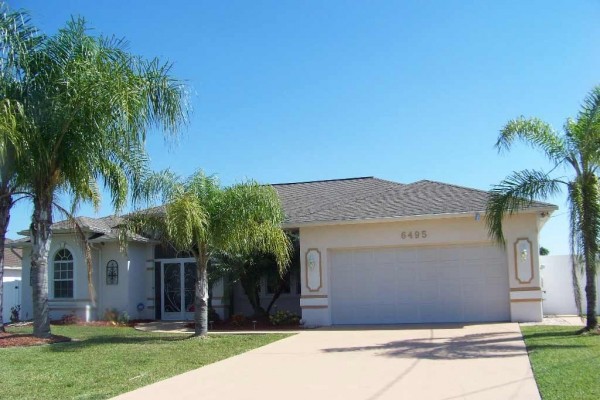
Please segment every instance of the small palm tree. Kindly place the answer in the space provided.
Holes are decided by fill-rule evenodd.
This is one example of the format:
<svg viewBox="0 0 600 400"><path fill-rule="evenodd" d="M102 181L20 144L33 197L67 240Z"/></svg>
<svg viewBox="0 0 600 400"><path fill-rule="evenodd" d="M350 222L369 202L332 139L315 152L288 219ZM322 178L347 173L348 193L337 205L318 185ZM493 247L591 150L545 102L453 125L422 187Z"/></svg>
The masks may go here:
<svg viewBox="0 0 600 400"><path fill-rule="evenodd" d="M100 184L110 193L113 205L117 212L123 207L131 194L130 188L136 184L146 172L147 159L144 149L146 130L153 125L173 135L187 118L186 93L182 84L171 77L169 64L163 64L155 59L151 61L129 54L124 41L113 38L89 36L84 19L73 19L54 36L40 35L36 47L25 51L17 60L20 71L17 88L12 94L12 100L19 104L24 119L17 125L22 136L23 150L15 164L17 183L31 194L33 211L30 235L32 246L31 260L32 268L34 335L44 337L50 336L47 272L55 199L60 192L73 198L73 211L81 201L90 202L97 207L100 201Z"/></svg>
<svg viewBox="0 0 600 400"><path fill-rule="evenodd" d="M283 214L278 196L272 187L260 185L251 181L222 188L215 177L205 175L202 171L198 171L183 181L171 173L156 174L147 181L148 194L160 192L165 206L129 215L130 227L140 232L150 233L165 243L174 246L177 250L190 252L196 260L197 276L194 305L195 311L195 336L206 336L208 329L208 273L209 261L217 252L225 252L231 254L249 254L253 252L272 254L282 270L287 267L292 249L291 241L281 227L283 220Z"/></svg>
<svg viewBox="0 0 600 400"><path fill-rule="evenodd" d="M502 130L495 146L500 150L508 150L516 140L521 140L542 151L553 165L552 171L527 170L515 172L493 188L487 205L486 220L490 235L500 243L504 243L502 226L504 217L512 214L529 205L533 200L544 199L557 194L563 187L567 188L570 218L571 248L573 256L573 280L577 303L580 308L579 287L577 281L579 260L583 262L586 279L585 290L586 294L587 320L586 330L597 330L596 301L596 271L600 225L600 194L597 172L600 165L600 86L593 89L586 98L576 119L568 119L564 126L564 134L559 134L548 124L536 118L519 118L508 122ZM550 174L560 167L572 171L569 178L553 177Z"/></svg>

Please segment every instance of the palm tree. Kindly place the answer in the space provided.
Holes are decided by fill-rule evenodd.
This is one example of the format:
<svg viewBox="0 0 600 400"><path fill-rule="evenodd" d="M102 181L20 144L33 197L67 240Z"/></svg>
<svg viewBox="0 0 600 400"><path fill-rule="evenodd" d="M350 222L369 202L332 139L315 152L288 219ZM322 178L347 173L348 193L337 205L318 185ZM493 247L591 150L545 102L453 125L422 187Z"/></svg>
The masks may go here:
<svg viewBox="0 0 600 400"><path fill-rule="evenodd" d="M0 99L0 152L0 332L4 332L3 309L3 290L4 256L6 237L12 207L21 197L17 193L19 189L17 182L16 159L22 149L22 137L19 127L22 120L21 105L13 99L13 95L20 90L19 74L23 73L19 60L28 52L35 48L39 42L35 28L30 25L29 15L23 11L10 11L4 3L0 3Z"/></svg>
<svg viewBox="0 0 600 400"><path fill-rule="evenodd" d="M232 282L239 282L253 310L253 317L259 318L268 316L279 298L289 286L291 274L296 273L299 277L300 267L299 239L297 234L286 232L293 246L293 254L286 270L281 270L272 254L266 254L254 251L250 254L233 254L218 252L211 257L215 267L211 272L210 279L225 278ZM271 276L271 274L278 279L274 283L271 299L265 308L261 302L261 281L264 276Z"/></svg>
<svg viewBox="0 0 600 400"><path fill-rule="evenodd" d="M158 239L173 246L178 250L191 253L196 260L196 278L194 303L195 315L195 336L206 336L208 329L208 273L209 261L217 252L225 252L231 254L249 254L253 252L259 252L273 255L281 270L287 267L292 249L291 242L281 227L283 220L283 214L278 196L272 187L260 185L253 181L237 184L227 187L221 187L216 178L199 171L182 181L170 172L157 174L147 180L148 193L162 192L162 201L165 206L129 215L132 227L139 232L151 233Z"/></svg>
<svg viewBox="0 0 600 400"><path fill-rule="evenodd" d="M570 216L571 250L573 257L573 267L574 285L577 304L580 304L579 288L577 279L579 260L583 262L586 279L585 291L586 295L587 317L586 330L596 330L598 325L596 313L596 269L600 228L600 195L597 172L600 162L600 86L593 89L586 97L579 113L575 119L568 119L564 126L564 133L559 134L548 124L536 118L526 118L522 117L509 121L501 131L495 147L499 150L508 150L516 140L520 140L543 152L554 167L549 171L529 170L515 172L493 188L487 205L486 220L490 235L500 243L504 243L502 227L504 216L512 214L529 205L533 200L544 199L559 193L564 186L567 190ZM559 167L571 171L571 176L565 178L550 176Z"/></svg>
<svg viewBox="0 0 600 400"><path fill-rule="evenodd" d="M47 271L49 250L52 236L53 205L58 194L68 194L73 201L71 212L82 202L90 202L97 208L100 202L100 185L109 192L116 212L121 210L132 193L130 187L140 181L146 170L147 160L144 150L145 131L150 127L156 127L173 135L187 118L186 93L182 84L170 76L170 65L132 55L126 50L127 44L121 39L89 36L84 19L73 19L54 36L40 36L39 44L18 61L23 72L18 77L20 85L13 98L20 104L24 118L19 127L23 137L24 149L16 164L17 182L31 194L33 209L30 237L32 245L31 261L32 267L34 335L40 337L50 336Z"/></svg>

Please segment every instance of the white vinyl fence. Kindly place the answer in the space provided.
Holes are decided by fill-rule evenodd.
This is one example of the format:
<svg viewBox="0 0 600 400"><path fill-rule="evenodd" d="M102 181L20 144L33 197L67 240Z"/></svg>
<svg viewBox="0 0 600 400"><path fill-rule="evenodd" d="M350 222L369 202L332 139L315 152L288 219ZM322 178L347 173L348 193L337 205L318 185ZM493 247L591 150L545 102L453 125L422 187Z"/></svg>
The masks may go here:
<svg viewBox="0 0 600 400"><path fill-rule="evenodd" d="M575 299L572 282L571 261L571 256L567 255L555 255L551 256L540 256L540 266L542 282L543 298L543 311L545 315L573 315L577 314L577 309L575 303ZM584 278L581 278L579 284L581 292L583 312L585 312L585 301ZM597 309L600 310L600 297L597 304ZM600 285L600 279L597 278L597 285Z"/></svg>
<svg viewBox="0 0 600 400"><path fill-rule="evenodd" d="M10 322L11 307L21 305L21 280L13 280L11 281L5 281L3 291L3 310L2 315L4 323Z"/></svg>

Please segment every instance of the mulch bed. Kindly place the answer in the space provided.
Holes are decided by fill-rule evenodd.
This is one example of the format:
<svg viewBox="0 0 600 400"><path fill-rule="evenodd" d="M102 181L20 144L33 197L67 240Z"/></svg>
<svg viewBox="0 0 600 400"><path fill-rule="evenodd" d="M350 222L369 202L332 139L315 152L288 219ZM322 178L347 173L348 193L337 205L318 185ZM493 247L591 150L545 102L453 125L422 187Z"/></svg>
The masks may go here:
<svg viewBox="0 0 600 400"><path fill-rule="evenodd" d="M235 322L230 320L222 321L216 321L209 325L209 330L214 332L219 331L225 332L230 331L249 331L253 330L264 331L286 331L303 329L303 327L297 324L295 325L274 325L267 319L257 319L255 320L249 320L241 322ZM195 329L195 324L193 321L185 325L186 328ZM255 324L251 321L256 321L256 324Z"/></svg>
<svg viewBox="0 0 600 400"><path fill-rule="evenodd" d="M151 322L154 320L144 319L144 320L140 319L136 320L132 320L127 323L119 323L112 321L93 321L87 322L79 320L72 321L72 320L67 321L59 320L54 320L50 323L53 325L71 325L84 326L107 327L133 327L137 324L142 323Z"/></svg>
<svg viewBox="0 0 600 400"><path fill-rule="evenodd" d="M68 337L57 335L53 335L49 338L44 339L35 337L31 334L22 334L8 333L0 332L0 348L13 347L17 347L32 346L72 341Z"/></svg>

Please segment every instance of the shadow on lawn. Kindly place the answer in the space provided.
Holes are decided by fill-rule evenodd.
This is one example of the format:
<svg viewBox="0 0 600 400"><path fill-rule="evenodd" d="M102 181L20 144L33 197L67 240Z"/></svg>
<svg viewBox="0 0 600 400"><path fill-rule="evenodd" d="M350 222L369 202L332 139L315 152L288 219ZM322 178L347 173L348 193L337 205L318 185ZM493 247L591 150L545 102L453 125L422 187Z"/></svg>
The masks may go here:
<svg viewBox="0 0 600 400"><path fill-rule="evenodd" d="M553 339L568 339L581 336L582 329L578 327L568 330L554 331L550 331L531 333L524 333L523 336L524 339L540 339L544 338Z"/></svg>
<svg viewBox="0 0 600 400"><path fill-rule="evenodd" d="M182 335L180 336L160 336L152 337L98 335L100 336L94 336L83 339L73 339L71 342L59 343L49 346L50 351L59 352L68 352L77 351L81 349L97 346L121 344L137 345L145 343L164 344L188 340L193 338L193 336Z"/></svg>
<svg viewBox="0 0 600 400"><path fill-rule="evenodd" d="M456 337L435 338L432 330L429 339L411 339L395 341L376 345L357 347L335 348L322 349L324 353L356 352L373 351L377 356L404 358L444 360L484 358L499 358L523 356L526 350L522 344L520 335L504 332L473 334Z"/></svg>

